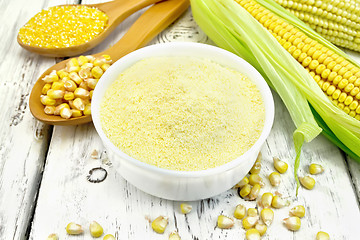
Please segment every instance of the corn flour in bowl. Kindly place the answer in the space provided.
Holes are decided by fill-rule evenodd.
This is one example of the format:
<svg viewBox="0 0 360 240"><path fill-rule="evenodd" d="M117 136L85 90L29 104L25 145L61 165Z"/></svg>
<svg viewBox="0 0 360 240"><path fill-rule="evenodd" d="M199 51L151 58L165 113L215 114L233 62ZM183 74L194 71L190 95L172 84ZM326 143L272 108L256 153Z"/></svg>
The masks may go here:
<svg viewBox="0 0 360 240"><path fill-rule="evenodd" d="M124 178L142 190L156 196L176 200L195 200L210 197L231 188L248 172L255 160L260 148L270 131L273 119L273 102L271 93L265 82L252 66L240 58L222 49L207 45L194 43L170 43L147 47L134 52L115 63L100 80L94 93L92 110L94 124L105 146L112 155L111 158L116 168Z"/></svg>

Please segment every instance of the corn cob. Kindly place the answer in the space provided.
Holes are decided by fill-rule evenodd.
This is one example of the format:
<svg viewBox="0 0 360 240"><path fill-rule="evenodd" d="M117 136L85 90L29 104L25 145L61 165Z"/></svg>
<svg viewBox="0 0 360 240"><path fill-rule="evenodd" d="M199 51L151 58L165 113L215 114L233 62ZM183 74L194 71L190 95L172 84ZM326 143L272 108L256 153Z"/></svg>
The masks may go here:
<svg viewBox="0 0 360 240"><path fill-rule="evenodd" d="M346 113L355 119L360 120L360 107L359 103L360 97L360 69L348 61L338 55L331 50L312 39L308 37L301 31L273 13L269 11L253 0L236 0L243 7L268 30L287 51L307 70L323 91L328 96L331 101Z"/></svg>
<svg viewBox="0 0 360 240"><path fill-rule="evenodd" d="M343 1L335 0L337 1L313 0L274 0L279 4L307 24L325 38L336 45L356 51L360 51L360 9L356 1Z"/></svg>

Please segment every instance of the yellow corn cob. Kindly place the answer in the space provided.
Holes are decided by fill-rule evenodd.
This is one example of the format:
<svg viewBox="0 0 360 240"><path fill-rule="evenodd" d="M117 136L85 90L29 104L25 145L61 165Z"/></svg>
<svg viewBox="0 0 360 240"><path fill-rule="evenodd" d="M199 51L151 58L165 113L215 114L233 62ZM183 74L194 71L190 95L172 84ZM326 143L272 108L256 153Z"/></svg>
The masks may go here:
<svg viewBox="0 0 360 240"><path fill-rule="evenodd" d="M360 51L360 13L358 5L355 1L340 1L302 0L274 0L280 5L292 13L301 20L303 21L325 38L334 44L343 47L357 51Z"/></svg>
<svg viewBox="0 0 360 240"><path fill-rule="evenodd" d="M308 37L301 31L288 23L253 0L235 0L242 6L270 32L277 40L297 61L303 65L318 84L325 94L340 108L346 113L360 121L360 69L348 61L338 55L328 48Z"/></svg>

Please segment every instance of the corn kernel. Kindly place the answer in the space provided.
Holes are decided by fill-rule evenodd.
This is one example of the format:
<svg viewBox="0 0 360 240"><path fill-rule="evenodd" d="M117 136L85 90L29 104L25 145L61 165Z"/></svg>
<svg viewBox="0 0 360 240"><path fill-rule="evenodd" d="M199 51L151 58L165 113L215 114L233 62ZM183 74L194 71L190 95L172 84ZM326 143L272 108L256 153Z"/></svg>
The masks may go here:
<svg viewBox="0 0 360 240"><path fill-rule="evenodd" d="M314 175L322 173L324 170L324 169L321 165L317 164L310 164L309 169L310 174Z"/></svg>
<svg viewBox="0 0 360 240"><path fill-rule="evenodd" d="M305 210L304 206L300 205L294 207L290 210L290 214L293 216L296 216L300 218L304 217L305 215Z"/></svg>
<svg viewBox="0 0 360 240"><path fill-rule="evenodd" d="M61 109L65 108L69 108L70 110L70 108L69 104L65 103L64 103L57 105L55 108L54 115L60 115L60 113Z"/></svg>
<svg viewBox="0 0 360 240"><path fill-rule="evenodd" d="M258 230L258 231L260 235L261 236L262 236L266 233L267 229L267 226L266 225L261 223L257 223L255 226L255 229Z"/></svg>
<svg viewBox="0 0 360 240"><path fill-rule="evenodd" d="M43 87L41 93L42 91L42 94L46 95L48 90L52 88L51 87L52 85L48 83L46 83Z"/></svg>
<svg viewBox="0 0 360 240"><path fill-rule="evenodd" d="M233 227L234 225L234 221L230 218L223 215L219 215L217 221L217 227L223 229L229 229Z"/></svg>
<svg viewBox="0 0 360 240"><path fill-rule="evenodd" d="M246 234L246 240L260 240L260 234L258 230L254 228L250 228L252 229L247 230L245 236Z"/></svg>
<svg viewBox="0 0 360 240"><path fill-rule="evenodd" d="M273 159L273 163L275 168L278 172L282 174L286 172L288 168L288 164L287 163L283 161L278 158L274 157Z"/></svg>
<svg viewBox="0 0 360 240"><path fill-rule="evenodd" d="M96 89L95 88L97 84L99 79L89 78L85 80L88 87L88 88L92 89Z"/></svg>
<svg viewBox="0 0 360 240"><path fill-rule="evenodd" d="M286 218L283 220L284 225L290 230L293 231L298 231L300 229L301 225L301 221L299 217L293 216L292 217Z"/></svg>
<svg viewBox="0 0 360 240"><path fill-rule="evenodd" d="M272 172L269 176L269 180L272 186L276 187L277 185L278 187L281 181L281 177L279 173L277 172Z"/></svg>
<svg viewBox="0 0 360 240"><path fill-rule="evenodd" d="M244 205L240 204L236 206L234 213L234 217L238 219L243 219L245 217L246 213L246 209Z"/></svg>
<svg viewBox="0 0 360 240"><path fill-rule="evenodd" d="M184 203L183 202L180 206L181 211L183 214L187 214L191 212L192 208L192 206L188 204Z"/></svg>
<svg viewBox="0 0 360 240"><path fill-rule="evenodd" d="M152 221L151 226L153 230L157 233L161 234L164 233L165 230L168 224L168 218L164 216L160 216L158 217L154 220Z"/></svg>
<svg viewBox="0 0 360 240"><path fill-rule="evenodd" d="M45 95L41 95L40 98L42 104L46 106L52 106L56 104L56 100L49 97L50 96Z"/></svg>
<svg viewBox="0 0 360 240"><path fill-rule="evenodd" d="M249 200L255 200L258 196L261 188L260 184L255 184L251 189L251 190L248 196L249 198Z"/></svg>
<svg viewBox="0 0 360 240"><path fill-rule="evenodd" d="M110 64L106 63L104 64L102 64L101 67L102 70L105 71L110 67Z"/></svg>
<svg viewBox="0 0 360 240"><path fill-rule="evenodd" d="M254 164L250 170L250 173L254 174L258 174L260 173L261 165L261 160L262 158L261 151L258 155L258 156Z"/></svg>
<svg viewBox="0 0 360 240"><path fill-rule="evenodd" d="M271 206L274 208L278 209L289 205L290 203L290 202L284 199L277 195L274 195L272 201Z"/></svg>
<svg viewBox="0 0 360 240"><path fill-rule="evenodd" d="M85 99L89 97L89 91L88 91L84 89L79 87L80 88L76 88L74 92L74 96L77 98L80 98Z"/></svg>
<svg viewBox="0 0 360 240"><path fill-rule="evenodd" d="M313 189L315 185L315 181L312 177L308 176L304 176L306 177L299 177L300 182L302 186L309 190Z"/></svg>
<svg viewBox="0 0 360 240"><path fill-rule="evenodd" d="M87 116L91 115L91 103L89 103L85 105L83 112L85 116Z"/></svg>
<svg viewBox="0 0 360 240"><path fill-rule="evenodd" d="M74 109L72 109L71 112L71 114L72 112L71 117L78 117L82 116L82 111Z"/></svg>
<svg viewBox="0 0 360 240"><path fill-rule="evenodd" d="M248 208L247 215L247 216L256 217L258 216L258 210L255 208Z"/></svg>
<svg viewBox="0 0 360 240"><path fill-rule="evenodd" d="M108 234L104 236L103 240L116 240L114 236L112 234Z"/></svg>
<svg viewBox="0 0 360 240"><path fill-rule="evenodd" d="M180 236L179 235L175 230L174 232L170 233L169 238L169 240L181 240Z"/></svg>
<svg viewBox="0 0 360 240"><path fill-rule="evenodd" d="M95 221L92 221L90 224L89 228L91 236L96 238L100 237L103 233L103 229L101 225Z"/></svg>
<svg viewBox="0 0 360 240"><path fill-rule="evenodd" d="M89 60L86 56L80 55L82 56L79 56L77 60L78 60L78 64L81 66L89 62Z"/></svg>
<svg viewBox="0 0 360 240"><path fill-rule="evenodd" d="M69 101L74 99L75 97L73 92L71 92L65 91L64 98L63 96L64 100Z"/></svg>
<svg viewBox="0 0 360 240"><path fill-rule="evenodd" d="M58 238L57 234L50 234L47 238L46 240L58 240Z"/></svg>
<svg viewBox="0 0 360 240"><path fill-rule="evenodd" d="M79 85L83 80L78 74L77 72L73 71L71 72L70 72L69 76L71 80L72 80L77 84Z"/></svg>
<svg viewBox="0 0 360 240"><path fill-rule="evenodd" d="M78 235L83 233L83 229L82 226L73 222L70 222L67 226L66 228L66 232L70 235Z"/></svg>
<svg viewBox="0 0 360 240"><path fill-rule="evenodd" d="M83 68L79 70L78 74L80 78L85 79L89 78L91 76L91 72L89 68Z"/></svg>
<svg viewBox="0 0 360 240"><path fill-rule="evenodd" d="M239 195L243 198L247 196L247 194L248 196L251 190L251 188L250 184L246 184L244 187L243 186L239 192Z"/></svg>
<svg viewBox="0 0 360 240"><path fill-rule="evenodd" d="M69 119L72 115L72 111L68 108L62 108L60 111L60 116L65 119Z"/></svg>
<svg viewBox="0 0 360 240"><path fill-rule="evenodd" d="M242 221L242 225L244 229L249 229L255 226L258 221L258 217L257 217L247 216L249 217L245 217Z"/></svg>
<svg viewBox="0 0 360 240"><path fill-rule="evenodd" d="M84 111L85 107L85 104L83 99L79 98L75 98L73 102L72 102L75 109L79 110Z"/></svg>
<svg viewBox="0 0 360 240"><path fill-rule="evenodd" d="M104 71L98 66L95 66L95 67L91 69L91 73L94 77L98 79L102 76Z"/></svg>
<svg viewBox="0 0 360 240"><path fill-rule="evenodd" d="M330 237L328 233L321 231L319 231L316 236L316 240L330 240Z"/></svg>
<svg viewBox="0 0 360 240"><path fill-rule="evenodd" d="M261 204L263 208L270 208L272 203L273 195L272 193L268 192L267 192L263 194L261 198L260 203Z"/></svg>
<svg viewBox="0 0 360 240"><path fill-rule="evenodd" d="M249 179L245 176L241 181L234 186L236 188L241 188L245 186L245 185L249 183Z"/></svg>
<svg viewBox="0 0 360 240"><path fill-rule="evenodd" d="M51 83L59 80L59 78L56 72L56 70L52 70L54 71L50 72L50 74L46 75L42 80L47 83Z"/></svg>
<svg viewBox="0 0 360 240"><path fill-rule="evenodd" d="M261 218L265 225L269 226L272 222L274 217L274 213L272 209L268 208L264 208L264 210L263 208L260 214Z"/></svg>
<svg viewBox="0 0 360 240"><path fill-rule="evenodd" d="M257 174L250 174L249 179L249 184L253 186L256 184L259 184L260 186L264 186L264 183L262 178Z"/></svg>
<svg viewBox="0 0 360 240"><path fill-rule="evenodd" d="M45 114L49 115L53 115L55 111L55 106L45 106L44 110Z"/></svg>

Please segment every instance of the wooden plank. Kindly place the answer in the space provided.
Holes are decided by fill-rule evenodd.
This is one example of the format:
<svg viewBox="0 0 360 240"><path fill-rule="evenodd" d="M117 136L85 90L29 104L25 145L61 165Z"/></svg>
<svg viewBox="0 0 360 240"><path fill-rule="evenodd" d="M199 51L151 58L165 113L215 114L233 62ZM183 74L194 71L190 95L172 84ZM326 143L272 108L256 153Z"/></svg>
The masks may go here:
<svg viewBox="0 0 360 240"><path fill-rule="evenodd" d="M167 239L170 232L177 229L183 239L244 239L245 232L241 226L241 222L237 220L234 228L230 230L223 230L216 228L216 218L221 213L231 216L235 206L241 203L249 207L255 207L257 202L246 202L238 196L236 190L232 189L210 199L190 202L194 210L186 216L180 213L179 207L180 202L166 200L154 197L140 191L125 181L112 167L111 162L104 153L102 144L91 124L73 127L55 127L52 138L38 200L30 240L44 239L51 233L56 232L61 239L68 239L64 227L72 221L82 224L86 231L83 235L71 237L71 239L89 239L88 225L91 221L96 220L104 227L105 233L112 233L119 239ZM293 233L284 228L281 222L288 215L289 207L275 211L275 219L263 239L315 239L316 232L320 230L328 232L332 239L356 240L359 233L356 225L360 220L359 208L348 172L346 163L341 152L321 135L311 143L304 146L299 176L307 174L307 166L312 162L321 163L326 169L324 173L315 177L317 183L315 189L310 191L301 188L298 197L295 196L295 184L293 176L293 168L294 150L292 140L292 133L294 126L286 109L275 93L276 117L272 132L262 150L264 160L261 174L266 184L261 193L278 190L286 198L292 202L291 207L299 203L306 207L307 214L302 220L302 227L299 232ZM175 41L189 41L210 42L195 24L189 11L175 24L154 40L152 43ZM289 163L289 171L282 176L282 185L276 189L270 187L266 176L273 171L272 159L275 155ZM153 232L148 221L160 215L169 216L169 224L164 235L160 235ZM97 52L116 41L139 14L136 14L118 27L119 32L112 34L103 44L92 52ZM87 180L90 169L101 167L107 171L107 178L99 183L92 183ZM91 154L95 148L100 154L99 159L92 159Z"/></svg>

